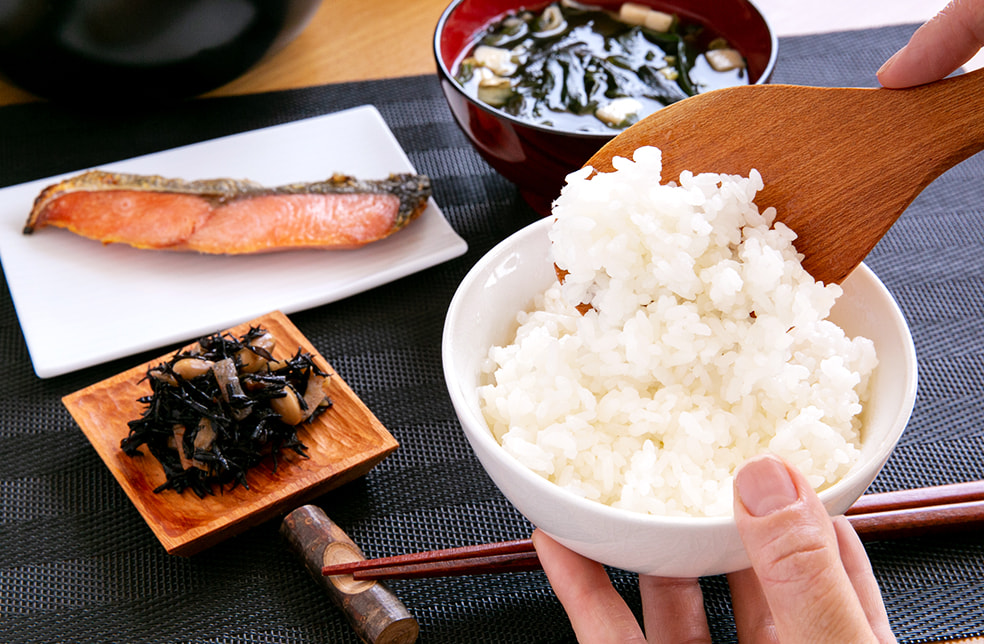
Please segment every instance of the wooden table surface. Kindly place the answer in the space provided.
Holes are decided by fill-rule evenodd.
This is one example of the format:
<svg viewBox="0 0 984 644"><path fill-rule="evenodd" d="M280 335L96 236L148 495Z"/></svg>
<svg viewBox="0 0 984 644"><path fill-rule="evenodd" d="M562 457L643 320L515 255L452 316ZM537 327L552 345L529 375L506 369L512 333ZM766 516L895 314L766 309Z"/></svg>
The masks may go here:
<svg viewBox="0 0 984 644"><path fill-rule="evenodd" d="M239 78L206 96L245 94L351 81L381 79L434 73L436 69L432 49L434 27L448 0L325 0L307 27L292 43ZM818 3L807 0L756 0L756 4L779 36L921 22L927 19L943 6L946 0L867 0L859 5L855 0L828 0ZM37 100L34 96L0 79L0 106Z"/></svg>
<svg viewBox="0 0 984 644"><path fill-rule="evenodd" d="M286 47L263 61L244 75L205 96L236 95L312 86L331 83L428 74L436 71L432 50L434 28L449 0L325 0L304 31ZM37 100L34 96L0 79L0 106Z"/></svg>
<svg viewBox="0 0 984 644"><path fill-rule="evenodd" d="M238 79L205 96L224 96L273 91L332 83L400 77L434 73L436 69L432 48L434 26L449 0L326 0L303 32L281 51L263 61ZM758 0L757 4L780 36L893 24L919 23L929 18L945 4L944 0L871 0L859 8L855 0L830 0L824 3L813 3L806 0ZM0 106L39 100L32 95L0 79ZM959 641L963 644L984 644L984 637Z"/></svg>

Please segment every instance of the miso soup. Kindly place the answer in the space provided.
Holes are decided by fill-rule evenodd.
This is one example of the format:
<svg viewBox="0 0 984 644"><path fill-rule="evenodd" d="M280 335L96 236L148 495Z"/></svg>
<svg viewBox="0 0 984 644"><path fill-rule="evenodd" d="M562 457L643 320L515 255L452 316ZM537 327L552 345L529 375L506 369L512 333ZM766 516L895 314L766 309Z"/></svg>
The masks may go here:
<svg viewBox="0 0 984 644"><path fill-rule="evenodd" d="M664 106L696 94L723 87L749 84L746 62L726 41L703 25L632 3L623 4L617 12L564 0L537 11L521 11L504 16L479 35L474 46L456 66L455 76L467 92L490 106L529 123L561 129L588 132L616 132Z"/></svg>

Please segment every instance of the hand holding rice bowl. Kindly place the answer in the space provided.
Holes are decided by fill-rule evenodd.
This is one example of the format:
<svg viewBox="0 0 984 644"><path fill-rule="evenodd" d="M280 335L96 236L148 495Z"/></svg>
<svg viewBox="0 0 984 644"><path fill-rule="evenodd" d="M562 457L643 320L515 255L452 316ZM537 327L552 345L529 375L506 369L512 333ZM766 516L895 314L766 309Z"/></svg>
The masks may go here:
<svg viewBox="0 0 984 644"><path fill-rule="evenodd" d="M619 172L587 178L588 169L574 174L554 208L558 221L540 221L502 243L475 266L458 289L448 314L443 347L446 376L453 403L472 446L495 483L529 520L577 552L608 565L648 574L691 576L724 573L748 566L731 514L731 478L741 462L762 450L782 454L808 475L831 514L842 513L862 494L883 465L905 426L914 401L916 373L912 340L898 306L875 276L863 265L841 287L816 285L801 269L791 245L793 234L752 203L761 179L704 175L679 177L680 187L658 186L659 152L650 149L618 163ZM570 302L588 302L595 308L582 318ZM569 273L559 287L551 260ZM602 358L588 345L600 342L607 347Z"/></svg>

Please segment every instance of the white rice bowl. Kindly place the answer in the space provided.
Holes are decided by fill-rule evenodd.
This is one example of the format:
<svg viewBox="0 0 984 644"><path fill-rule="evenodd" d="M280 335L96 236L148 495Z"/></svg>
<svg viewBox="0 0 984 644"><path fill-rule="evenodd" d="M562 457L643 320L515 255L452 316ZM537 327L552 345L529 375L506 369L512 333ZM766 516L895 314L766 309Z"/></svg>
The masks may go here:
<svg viewBox="0 0 984 644"><path fill-rule="evenodd" d="M509 454L535 473L579 497L624 510L658 516L731 516L732 478L746 459L764 452L776 453L798 467L818 491L833 485L853 468L861 452L862 413L877 360L874 343L865 337L850 337L827 317L842 287L816 283L803 268L793 245L795 234L775 219L773 208L760 212L753 201L763 182L755 170L749 177L684 173L675 184L660 184L661 156L656 148L642 148L630 159L616 159L616 172L592 176L589 168L574 173L552 209L555 220L549 231L554 264L567 275L537 295L531 310L518 314L515 338L488 351L477 398L492 435ZM592 305L583 316L575 307L579 302Z"/></svg>

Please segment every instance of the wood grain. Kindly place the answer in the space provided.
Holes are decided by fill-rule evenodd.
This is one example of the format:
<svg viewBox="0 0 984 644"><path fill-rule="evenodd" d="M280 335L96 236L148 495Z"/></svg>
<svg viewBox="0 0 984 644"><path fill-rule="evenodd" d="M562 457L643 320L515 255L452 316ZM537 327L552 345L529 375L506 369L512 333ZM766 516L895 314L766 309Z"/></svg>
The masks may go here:
<svg viewBox="0 0 984 644"><path fill-rule="evenodd" d="M306 30L285 49L263 61L243 76L205 96L226 96L313 86L329 83L382 79L433 73L435 69L431 48L432 28L449 0L415 0L409 3L398 0L326 0ZM799 22L809 26L809 32L871 26L863 23L845 25L828 23L862 15L876 16L880 20L893 19L899 11L898 3L875 2L868 6L841 11L824 3L790 2L783 0L760 0L759 5L772 19L779 35L785 35L784 12L795 16ZM0 79L0 106L37 101L36 97ZM984 637L959 640L964 644L984 644ZM910 2L931 13L934 8L921 6L920 2ZM905 17L904 22L915 22L914 18Z"/></svg>
<svg viewBox="0 0 984 644"><path fill-rule="evenodd" d="M298 431L299 438L308 448L308 459L292 453L282 454L275 468L270 458L247 473L248 489L241 486L201 499L189 490L181 494L170 490L155 494L154 489L165 482L165 475L155 459L144 449L144 457L129 457L120 450L120 441L129 434L128 421L139 417L145 407L137 399L150 394L150 387L143 379L148 368L168 359L170 353L64 397L63 403L167 552L186 557L297 507L327 491L363 475L399 445L395 439L284 314L276 311L228 330L238 337L254 325L266 328L276 338L275 357L286 360L300 348L311 354L320 368L331 374L328 392L334 406Z"/></svg>
<svg viewBox="0 0 984 644"><path fill-rule="evenodd" d="M289 513L282 522L280 531L296 555L301 559L309 573L343 612L362 641L372 644L410 644L418 639L419 625L396 595L381 582L356 581L349 575L327 577L321 574L322 567L328 562L350 562L365 561L364 556L352 539L317 506L305 505Z"/></svg>
<svg viewBox="0 0 984 644"><path fill-rule="evenodd" d="M433 34L438 18L450 0L373 0L369 2L356 0L325 0L307 27L286 47L263 60L239 78L204 95L208 97L238 95L314 86L324 84L430 74L436 71L432 47ZM0 106L39 100L35 96L0 78Z"/></svg>
<svg viewBox="0 0 984 644"><path fill-rule="evenodd" d="M677 180L683 171L748 175L753 168L760 172L766 187L755 197L758 208L775 207L778 218L798 234L794 246L805 255L804 266L816 280L839 283L859 264L910 203L930 182L954 165L984 148L984 119L980 119L980 97L984 91L984 70L905 90L806 87L786 85L756 85L722 89L683 100L658 111L616 136L586 163L600 172L610 172L614 156L629 157L642 145L654 145L663 151L663 181Z"/></svg>

